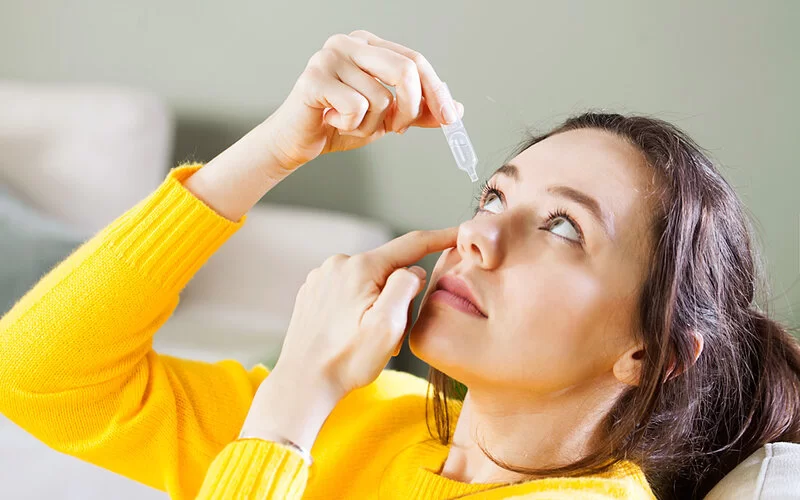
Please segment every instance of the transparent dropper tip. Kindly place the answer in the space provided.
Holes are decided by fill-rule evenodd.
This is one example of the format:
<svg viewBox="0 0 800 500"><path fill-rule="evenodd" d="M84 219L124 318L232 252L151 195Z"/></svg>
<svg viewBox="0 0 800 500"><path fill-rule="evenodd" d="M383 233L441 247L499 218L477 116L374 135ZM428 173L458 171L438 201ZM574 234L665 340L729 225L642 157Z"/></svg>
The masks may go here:
<svg viewBox="0 0 800 500"><path fill-rule="evenodd" d="M474 149L461 119L457 118L452 124L443 124L441 127L447 140L448 145L455 160L457 167L467 173L473 183L479 179L474 168L478 161ZM446 82L443 86L449 91Z"/></svg>

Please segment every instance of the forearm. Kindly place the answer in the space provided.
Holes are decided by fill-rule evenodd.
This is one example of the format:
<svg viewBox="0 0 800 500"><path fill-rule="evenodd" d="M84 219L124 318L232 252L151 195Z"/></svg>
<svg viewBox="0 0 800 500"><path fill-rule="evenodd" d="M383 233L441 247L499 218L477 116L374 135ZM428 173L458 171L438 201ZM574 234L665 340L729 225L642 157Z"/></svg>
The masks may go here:
<svg viewBox="0 0 800 500"><path fill-rule="evenodd" d="M269 119L257 126L231 146L217 156L184 182L184 186L197 197L222 216L232 221L237 221L253 207L265 194L293 171L297 166L281 158L277 148L273 148L274 133Z"/></svg>

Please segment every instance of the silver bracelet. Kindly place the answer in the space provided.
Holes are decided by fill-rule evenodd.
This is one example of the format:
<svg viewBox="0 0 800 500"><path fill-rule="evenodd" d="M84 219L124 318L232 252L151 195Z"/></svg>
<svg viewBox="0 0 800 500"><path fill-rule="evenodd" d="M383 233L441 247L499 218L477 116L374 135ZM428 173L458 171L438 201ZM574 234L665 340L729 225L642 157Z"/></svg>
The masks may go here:
<svg viewBox="0 0 800 500"><path fill-rule="evenodd" d="M254 436L246 434L243 430L238 437L238 439L255 439L275 443L287 447L299 455L303 460L305 464L310 468L313 464L311 453L292 441L283 437L275 435L275 437L269 438L261 436Z"/></svg>

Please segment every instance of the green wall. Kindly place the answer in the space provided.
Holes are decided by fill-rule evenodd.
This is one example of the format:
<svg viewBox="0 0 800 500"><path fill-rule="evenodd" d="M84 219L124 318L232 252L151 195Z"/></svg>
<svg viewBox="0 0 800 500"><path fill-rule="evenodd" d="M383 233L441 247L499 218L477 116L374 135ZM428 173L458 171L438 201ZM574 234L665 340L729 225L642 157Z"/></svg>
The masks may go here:
<svg viewBox="0 0 800 500"><path fill-rule="evenodd" d="M800 2L706 1L702 2L582 1L359 2L350 0L308 2L144 0L134 2L3 0L0 10L0 77L53 81L99 81L146 88L163 95L178 113L176 159L208 159L278 106L311 55L330 34L362 28L413 47L427 55L458 99L466 104L466 121L485 174L496 168L522 136L525 127L545 128L588 107L654 114L684 127L725 166L726 175L739 190L757 221L774 289L771 307L778 316L800 324L800 196L800 169L797 160L800 72L798 61ZM454 224L470 215L476 188L456 169L440 131L413 130L402 137L392 136L363 150L322 159L306 167L270 194L269 200L336 209L379 218L401 231Z"/></svg>

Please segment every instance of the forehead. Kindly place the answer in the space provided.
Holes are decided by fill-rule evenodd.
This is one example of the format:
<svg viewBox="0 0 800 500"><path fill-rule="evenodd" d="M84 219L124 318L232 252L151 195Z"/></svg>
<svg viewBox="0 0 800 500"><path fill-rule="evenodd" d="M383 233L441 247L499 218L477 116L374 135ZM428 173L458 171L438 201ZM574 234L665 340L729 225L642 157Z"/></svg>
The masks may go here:
<svg viewBox="0 0 800 500"><path fill-rule="evenodd" d="M637 148L625 140L609 132L593 129L579 129L556 134L525 150L509 162L519 168L520 182L533 188L561 184L583 191L603 202L614 206L613 200L625 201L624 206L644 199L654 188L653 171Z"/></svg>
<svg viewBox="0 0 800 500"><path fill-rule="evenodd" d="M570 187L591 189L594 185L596 190L601 187L636 191L651 186L650 178L652 173L643 156L636 147L625 140L609 132L593 129L579 129L556 134L525 150L510 162L519 168L522 180L534 180L538 183L550 180L561 182L570 181Z"/></svg>

